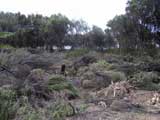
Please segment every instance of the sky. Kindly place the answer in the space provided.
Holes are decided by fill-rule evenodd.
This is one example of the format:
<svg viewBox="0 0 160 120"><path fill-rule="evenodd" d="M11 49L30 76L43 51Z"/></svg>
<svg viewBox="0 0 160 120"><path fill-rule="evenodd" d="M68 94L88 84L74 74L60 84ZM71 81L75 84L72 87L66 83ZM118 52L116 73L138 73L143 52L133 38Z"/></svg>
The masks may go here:
<svg viewBox="0 0 160 120"><path fill-rule="evenodd" d="M85 20L90 26L92 25L96 25L104 29L105 29L107 22L107 21L111 20L114 16L118 15L123 14L125 13L125 9L127 1L128 0L0 0L0 11L9 12L14 12L12 13L20 12L27 15L30 14L34 13L35 14L41 14L45 16L50 16L51 14L55 14L60 13L67 16L70 19L77 19L75 20L81 19Z"/></svg>

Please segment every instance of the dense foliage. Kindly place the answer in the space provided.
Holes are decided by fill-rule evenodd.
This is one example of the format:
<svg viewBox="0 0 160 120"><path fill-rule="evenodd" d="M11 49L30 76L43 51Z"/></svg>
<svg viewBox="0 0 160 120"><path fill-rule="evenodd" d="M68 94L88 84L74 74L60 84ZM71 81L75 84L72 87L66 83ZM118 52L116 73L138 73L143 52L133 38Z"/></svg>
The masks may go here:
<svg viewBox="0 0 160 120"><path fill-rule="evenodd" d="M132 51L141 51L140 54L145 52L150 54L154 54L152 53L155 52L155 48L158 48L159 46L160 24L159 17L160 13L160 9L159 5L160 1L158 0L129 0L127 4L126 10L126 14L124 15L116 16L113 20L109 21L107 25L110 29L112 32L113 37L118 41L120 50L124 53Z"/></svg>
<svg viewBox="0 0 160 120"><path fill-rule="evenodd" d="M117 16L108 22L105 30L104 31L100 28L96 26L90 28L85 21L81 20L70 20L65 16L61 14L54 14L49 17L45 17L41 15L30 15L26 16L20 13L8 13L0 12L0 44L8 44L15 47L28 47L35 48L40 47L47 50L52 51L56 48L60 50L64 50L65 46L69 46L73 49L82 48L88 48L94 50L102 51L110 49L112 51L117 50L118 48L119 53L124 54L135 54L139 55L146 54L153 55L152 52L156 53L158 47L159 49L160 42L159 37L160 39L160 15L159 0L128 0L126 8L126 14Z"/></svg>

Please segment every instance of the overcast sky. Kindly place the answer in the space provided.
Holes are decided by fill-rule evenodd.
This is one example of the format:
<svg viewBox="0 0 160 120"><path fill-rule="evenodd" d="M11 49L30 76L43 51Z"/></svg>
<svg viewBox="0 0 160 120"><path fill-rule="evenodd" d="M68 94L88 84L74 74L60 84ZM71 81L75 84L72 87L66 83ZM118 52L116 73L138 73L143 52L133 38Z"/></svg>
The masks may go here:
<svg viewBox="0 0 160 120"><path fill-rule="evenodd" d="M28 14L35 13L42 14L46 16L50 16L51 14L60 13L64 14L65 15L71 19L82 19L86 21L89 25L93 25L93 24L103 28L105 28L107 21L111 19L116 15L123 14L125 13L125 8L127 0L0 0L0 11L9 12L20 12L24 14Z"/></svg>

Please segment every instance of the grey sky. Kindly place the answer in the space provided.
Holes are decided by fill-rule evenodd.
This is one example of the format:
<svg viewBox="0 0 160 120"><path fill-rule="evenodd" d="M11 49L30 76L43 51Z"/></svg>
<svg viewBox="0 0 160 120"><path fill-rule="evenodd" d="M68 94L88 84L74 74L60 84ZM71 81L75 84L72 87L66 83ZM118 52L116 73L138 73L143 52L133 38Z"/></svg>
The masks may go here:
<svg viewBox="0 0 160 120"><path fill-rule="evenodd" d="M24 14L28 14L35 13L42 14L46 16L50 16L51 14L60 13L64 14L65 15L71 19L82 19L86 21L89 25L93 25L93 24L101 27L104 28L108 20L112 19L115 15L124 14L125 12L125 8L127 0L0 0L0 11L9 12L18 12L18 11Z"/></svg>

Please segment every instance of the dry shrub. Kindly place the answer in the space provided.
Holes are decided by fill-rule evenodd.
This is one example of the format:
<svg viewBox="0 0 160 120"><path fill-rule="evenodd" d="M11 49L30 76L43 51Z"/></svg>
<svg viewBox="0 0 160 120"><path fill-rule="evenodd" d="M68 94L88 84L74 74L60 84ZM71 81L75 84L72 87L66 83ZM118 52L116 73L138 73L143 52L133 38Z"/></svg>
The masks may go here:
<svg viewBox="0 0 160 120"><path fill-rule="evenodd" d="M16 65L22 62L22 60L23 60L31 54L24 49L15 49L17 50L10 52L12 53L0 53L0 64L3 65L11 67L11 66Z"/></svg>
<svg viewBox="0 0 160 120"><path fill-rule="evenodd" d="M112 84L108 87L101 90L97 92L97 95L102 97L113 98L113 97L120 98L124 98L126 96L130 95L130 94L134 87L129 84L129 82L125 81L120 81L122 82L117 82Z"/></svg>

